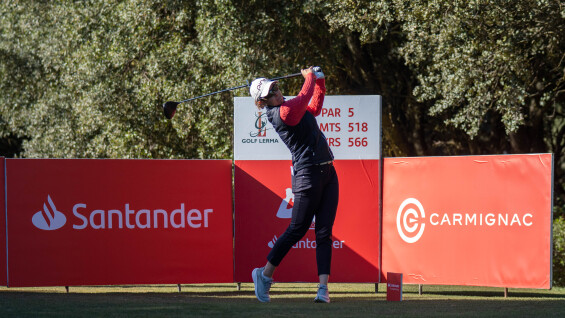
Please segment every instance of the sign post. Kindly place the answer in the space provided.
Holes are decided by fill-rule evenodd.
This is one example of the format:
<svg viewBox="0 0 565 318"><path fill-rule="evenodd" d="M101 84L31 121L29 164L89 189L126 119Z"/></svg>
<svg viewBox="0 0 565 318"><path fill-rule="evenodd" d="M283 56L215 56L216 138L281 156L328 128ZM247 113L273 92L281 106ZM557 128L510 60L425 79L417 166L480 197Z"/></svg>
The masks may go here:
<svg viewBox="0 0 565 318"><path fill-rule="evenodd" d="M0 286L7 286L8 282L7 271L7 244L6 240L7 234L6 213L5 190L5 158L0 156L0 251Z"/></svg>
<svg viewBox="0 0 565 318"><path fill-rule="evenodd" d="M339 204L333 234L332 282L379 282L379 253L380 243L379 222L381 143L380 96L326 96L321 114L316 119L335 157L334 161L340 184ZM251 281L251 272L254 267L263 266L270 249L289 224L293 203L293 195L291 185L291 153L280 139L267 119L265 112L257 109L251 98L235 98L234 107L235 211L235 279L238 283ZM289 252L277 270L276 280L282 282L302 281L307 282L317 281L315 256L316 242L313 227Z"/></svg>

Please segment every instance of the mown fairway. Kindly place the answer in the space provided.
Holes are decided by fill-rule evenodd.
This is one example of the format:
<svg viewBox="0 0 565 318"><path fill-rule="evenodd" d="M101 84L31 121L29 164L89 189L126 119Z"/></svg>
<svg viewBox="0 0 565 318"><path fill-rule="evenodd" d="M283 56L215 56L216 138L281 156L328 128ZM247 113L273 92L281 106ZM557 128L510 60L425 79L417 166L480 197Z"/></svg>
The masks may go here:
<svg viewBox="0 0 565 318"><path fill-rule="evenodd" d="M510 289L508 298L503 298L503 288L493 288L450 286L424 286L423 295L419 295L417 286L405 286L403 303L386 302L385 284L379 284L379 293L375 294L373 284L330 284L332 304L316 304L312 302L316 289L316 284L279 284L273 285L271 294L272 302L268 304L258 303L254 296L252 284L243 284L239 292L233 284L182 285L182 293L175 285L77 287L71 287L68 295L63 287L35 288L0 288L0 317L268 317L376 317L381 316L414 317L428 316L433 317L460 316L477 317L565 317L565 288L556 288L552 290Z"/></svg>

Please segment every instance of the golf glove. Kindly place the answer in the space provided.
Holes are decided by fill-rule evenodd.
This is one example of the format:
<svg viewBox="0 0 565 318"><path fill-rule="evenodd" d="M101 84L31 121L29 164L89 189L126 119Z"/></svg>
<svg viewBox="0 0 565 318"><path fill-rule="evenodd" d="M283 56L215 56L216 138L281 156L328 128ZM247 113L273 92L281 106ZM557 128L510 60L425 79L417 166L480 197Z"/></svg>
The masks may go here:
<svg viewBox="0 0 565 318"><path fill-rule="evenodd" d="M316 67L312 67L314 68L312 69L315 75L318 79L323 79L324 77L324 73L322 71L321 67L317 66L314 66Z"/></svg>

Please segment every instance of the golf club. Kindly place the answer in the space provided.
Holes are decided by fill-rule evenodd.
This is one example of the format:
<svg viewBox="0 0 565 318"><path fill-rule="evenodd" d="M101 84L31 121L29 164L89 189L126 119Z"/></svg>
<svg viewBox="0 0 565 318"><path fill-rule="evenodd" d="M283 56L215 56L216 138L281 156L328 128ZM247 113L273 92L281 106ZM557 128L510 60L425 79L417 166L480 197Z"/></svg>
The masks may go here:
<svg viewBox="0 0 565 318"><path fill-rule="evenodd" d="M176 111L176 109L179 104L191 101L197 99L220 93L225 92L250 86L252 84L249 83L247 84L229 88L218 91L195 97L180 101L168 101L163 104L163 108L164 114L167 119L171 119L174 115ZM302 76L301 72L288 75L274 78L269 80L276 80L293 77Z"/></svg>

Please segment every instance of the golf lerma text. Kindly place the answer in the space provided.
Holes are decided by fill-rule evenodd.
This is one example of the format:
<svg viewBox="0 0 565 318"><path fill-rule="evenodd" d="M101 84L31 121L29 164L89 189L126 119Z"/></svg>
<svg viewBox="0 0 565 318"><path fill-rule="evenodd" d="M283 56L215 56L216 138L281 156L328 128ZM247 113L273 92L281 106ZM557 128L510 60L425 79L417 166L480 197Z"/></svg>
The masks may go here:
<svg viewBox="0 0 565 318"><path fill-rule="evenodd" d="M279 143L278 139L242 139L241 143Z"/></svg>
<svg viewBox="0 0 565 318"><path fill-rule="evenodd" d="M116 209L106 210L97 209L90 212L88 217L85 216L87 205L82 203L74 204L73 213L83 224L73 224L73 229L83 230L89 226L94 229L108 229L117 228L121 229L125 227L129 229L149 229L168 228L169 224L173 228L185 228L187 224L191 228L209 228L209 216L213 213L213 209L204 209L202 213L199 209L191 209L185 213L185 205L183 202L179 209L175 209L169 214L166 210L160 209L151 210L147 209L133 210L126 202L124 212Z"/></svg>

